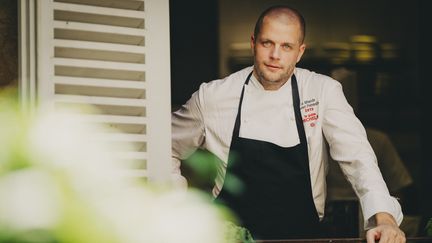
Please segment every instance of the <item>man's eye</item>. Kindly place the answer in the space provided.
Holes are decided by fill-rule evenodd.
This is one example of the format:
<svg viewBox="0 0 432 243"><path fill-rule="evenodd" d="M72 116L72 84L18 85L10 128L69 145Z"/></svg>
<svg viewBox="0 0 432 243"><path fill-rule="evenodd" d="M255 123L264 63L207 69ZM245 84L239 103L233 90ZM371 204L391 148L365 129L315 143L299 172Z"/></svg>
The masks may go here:
<svg viewBox="0 0 432 243"><path fill-rule="evenodd" d="M270 47L271 45L272 44L268 41L264 41L263 43L262 41L262 45L265 47Z"/></svg>
<svg viewBox="0 0 432 243"><path fill-rule="evenodd" d="M291 45L285 44L286 45L282 45L283 49L290 50L292 48Z"/></svg>

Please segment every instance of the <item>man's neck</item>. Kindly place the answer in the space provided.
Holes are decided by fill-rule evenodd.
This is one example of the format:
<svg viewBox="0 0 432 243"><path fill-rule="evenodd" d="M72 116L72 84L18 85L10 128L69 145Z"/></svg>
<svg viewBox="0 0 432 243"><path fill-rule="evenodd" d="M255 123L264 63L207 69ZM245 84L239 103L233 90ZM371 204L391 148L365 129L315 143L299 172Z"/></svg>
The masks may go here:
<svg viewBox="0 0 432 243"><path fill-rule="evenodd" d="M257 75L256 76L256 72L254 69L253 74L253 75L257 81L261 84L264 89L264 90L273 91L278 90L289 80L292 75L287 79L283 81L279 81L275 82L267 81L261 78Z"/></svg>

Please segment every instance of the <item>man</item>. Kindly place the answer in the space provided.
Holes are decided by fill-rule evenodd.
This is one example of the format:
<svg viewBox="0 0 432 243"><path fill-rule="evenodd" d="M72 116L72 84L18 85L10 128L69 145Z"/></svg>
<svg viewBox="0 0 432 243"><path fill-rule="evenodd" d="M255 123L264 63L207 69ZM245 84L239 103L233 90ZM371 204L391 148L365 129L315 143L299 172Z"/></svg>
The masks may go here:
<svg viewBox="0 0 432 243"><path fill-rule="evenodd" d="M344 98L340 83L328 77L295 67L305 51L305 26L303 17L294 9L284 6L275 6L264 11L257 21L251 43L254 56L254 66L246 68L223 79L202 84L199 89L181 109L174 113L172 119L174 172L179 173L179 161L188 157L198 147L206 149L221 159L213 193L217 201L231 208L242 223L257 239L309 238L319 237L319 221L323 216L326 193L325 186L325 169L327 160L324 136L329 145L331 155L336 161L340 161L346 175L353 185L360 200L365 217L365 227L372 228L367 232L368 243L378 239L382 242L405 242L405 236L398 226L403 218L399 203L389 193L377 166L375 156L369 144L363 127ZM242 190L231 190L226 186L234 181L240 183Z"/></svg>

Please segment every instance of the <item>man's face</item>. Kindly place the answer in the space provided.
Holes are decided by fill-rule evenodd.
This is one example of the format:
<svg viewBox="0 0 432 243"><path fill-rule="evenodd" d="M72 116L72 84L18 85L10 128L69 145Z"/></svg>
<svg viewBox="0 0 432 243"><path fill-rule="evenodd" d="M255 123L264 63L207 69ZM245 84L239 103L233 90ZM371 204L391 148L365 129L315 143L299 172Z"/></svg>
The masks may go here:
<svg viewBox="0 0 432 243"><path fill-rule="evenodd" d="M257 78L266 89L277 89L285 83L292 74L296 64L300 59L305 49L305 44L300 43L301 33L300 26L297 21L291 21L288 23L275 18L265 17L259 34L258 35L256 41L252 36L251 41L251 46L254 51L254 71Z"/></svg>

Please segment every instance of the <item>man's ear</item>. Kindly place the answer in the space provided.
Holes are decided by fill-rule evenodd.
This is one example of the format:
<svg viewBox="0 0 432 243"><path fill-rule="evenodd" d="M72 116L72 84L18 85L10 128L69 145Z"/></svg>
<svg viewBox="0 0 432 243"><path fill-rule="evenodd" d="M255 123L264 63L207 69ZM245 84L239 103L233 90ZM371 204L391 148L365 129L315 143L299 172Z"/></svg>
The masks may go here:
<svg viewBox="0 0 432 243"><path fill-rule="evenodd" d="M300 61L303 55L306 48L306 44L304 43L302 43L299 48L299 53L297 59L297 63Z"/></svg>
<svg viewBox="0 0 432 243"><path fill-rule="evenodd" d="M250 44L252 52L253 56L254 54L255 40L254 35L251 35L251 39Z"/></svg>

